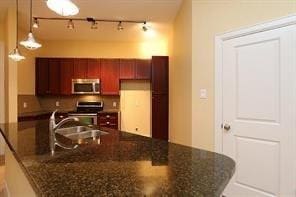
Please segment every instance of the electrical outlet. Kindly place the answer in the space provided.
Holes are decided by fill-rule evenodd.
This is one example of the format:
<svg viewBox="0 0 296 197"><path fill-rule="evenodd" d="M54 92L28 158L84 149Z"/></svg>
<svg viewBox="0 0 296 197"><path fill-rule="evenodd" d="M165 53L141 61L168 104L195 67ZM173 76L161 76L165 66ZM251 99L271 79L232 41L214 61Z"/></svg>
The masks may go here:
<svg viewBox="0 0 296 197"><path fill-rule="evenodd" d="M60 105L59 101L56 101L55 105L57 106L55 107L59 107Z"/></svg>
<svg viewBox="0 0 296 197"><path fill-rule="evenodd" d="M116 107L117 106L117 102L113 102L113 107Z"/></svg>
<svg viewBox="0 0 296 197"><path fill-rule="evenodd" d="M207 99L207 89L200 89L200 99Z"/></svg>
<svg viewBox="0 0 296 197"><path fill-rule="evenodd" d="M27 108L28 106L27 107L27 102L24 102L23 104L23 108Z"/></svg>

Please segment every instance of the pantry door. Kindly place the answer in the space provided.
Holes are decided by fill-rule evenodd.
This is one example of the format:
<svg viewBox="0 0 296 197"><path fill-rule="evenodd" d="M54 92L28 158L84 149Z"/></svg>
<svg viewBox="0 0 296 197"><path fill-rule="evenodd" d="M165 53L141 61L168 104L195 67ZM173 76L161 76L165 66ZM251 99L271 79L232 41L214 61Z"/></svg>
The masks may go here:
<svg viewBox="0 0 296 197"><path fill-rule="evenodd" d="M224 40L221 45L222 55L221 66L222 94L222 118L220 128L222 145L221 150L222 153L234 159L236 163L236 170L234 176L223 194L228 197L248 197L295 196L296 192L295 175L295 157L296 153L295 138L295 127L296 119L295 115L296 91L296 25L290 25L279 28L269 29L239 36Z"/></svg>

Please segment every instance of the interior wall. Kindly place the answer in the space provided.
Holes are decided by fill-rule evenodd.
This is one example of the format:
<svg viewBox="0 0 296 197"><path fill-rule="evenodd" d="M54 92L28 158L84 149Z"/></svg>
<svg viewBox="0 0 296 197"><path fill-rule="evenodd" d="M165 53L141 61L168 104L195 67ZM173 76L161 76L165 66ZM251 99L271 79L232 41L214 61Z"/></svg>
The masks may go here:
<svg viewBox="0 0 296 197"><path fill-rule="evenodd" d="M169 123L170 121L169 130L169 138L171 142L182 144L186 145L191 146L191 140L192 136L191 127L191 79L192 57L192 30L191 26L192 16L192 7L191 0L184 0L182 6L176 18L174 24L171 48L170 62L169 101Z"/></svg>
<svg viewBox="0 0 296 197"><path fill-rule="evenodd" d="M16 7L12 7L8 9L5 21L5 40L5 52L4 61L5 69L4 67L5 73L5 96L6 94L5 101L5 117L6 115L5 121L8 122L17 122L17 96L18 92L17 83L18 79L17 78L17 63L8 58L8 54L16 47Z"/></svg>
<svg viewBox="0 0 296 197"><path fill-rule="evenodd" d="M149 81L121 81L120 101L121 121L121 130L126 131L137 134L150 137L151 135L151 89Z"/></svg>
<svg viewBox="0 0 296 197"><path fill-rule="evenodd" d="M192 67L192 146L214 151L214 62L214 39L215 35L230 31L236 29L274 19L292 14L296 12L296 0L253 1L235 0L220 1L214 0L193 0L192 7L193 11L192 32L193 53L192 60L193 60ZM199 99L199 90L203 88L208 89L208 99Z"/></svg>

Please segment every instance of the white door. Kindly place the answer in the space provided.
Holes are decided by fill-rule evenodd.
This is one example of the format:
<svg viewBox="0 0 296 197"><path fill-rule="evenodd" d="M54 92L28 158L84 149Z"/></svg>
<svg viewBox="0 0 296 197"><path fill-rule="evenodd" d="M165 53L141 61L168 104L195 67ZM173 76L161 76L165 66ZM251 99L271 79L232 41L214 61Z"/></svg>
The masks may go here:
<svg viewBox="0 0 296 197"><path fill-rule="evenodd" d="M296 196L296 186L294 181L295 159L296 150L294 144L295 123L296 123L295 111L296 57L296 26L288 26L281 28L262 32L239 37L224 41L222 45L223 55L222 71L223 75L223 105L223 119L224 125L222 138L222 150L223 154L228 155L236 161L236 171L234 176L225 191L226 197L255 196L265 197L276 196Z"/></svg>

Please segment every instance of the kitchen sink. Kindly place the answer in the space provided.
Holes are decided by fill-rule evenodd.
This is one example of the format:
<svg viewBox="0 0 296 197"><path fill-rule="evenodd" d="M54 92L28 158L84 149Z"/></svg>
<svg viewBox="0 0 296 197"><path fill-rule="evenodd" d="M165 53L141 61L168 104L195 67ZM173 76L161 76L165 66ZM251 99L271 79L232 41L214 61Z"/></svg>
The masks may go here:
<svg viewBox="0 0 296 197"><path fill-rule="evenodd" d="M73 127L70 127L57 129L56 132L57 133L72 140L77 140L81 139L94 138L98 137L102 135L106 135L109 133L99 130L95 129L85 126L77 126Z"/></svg>

